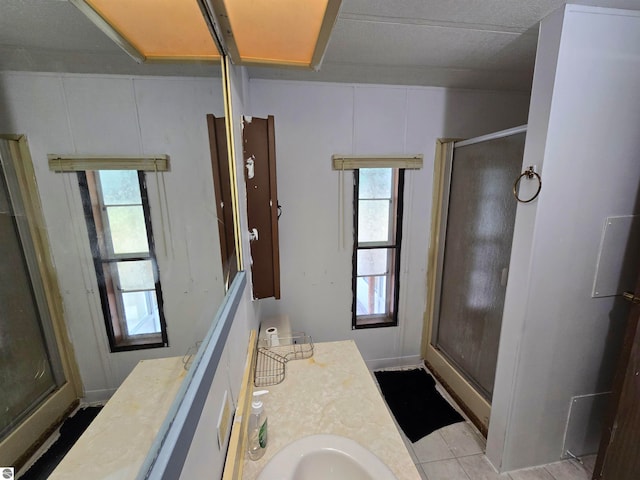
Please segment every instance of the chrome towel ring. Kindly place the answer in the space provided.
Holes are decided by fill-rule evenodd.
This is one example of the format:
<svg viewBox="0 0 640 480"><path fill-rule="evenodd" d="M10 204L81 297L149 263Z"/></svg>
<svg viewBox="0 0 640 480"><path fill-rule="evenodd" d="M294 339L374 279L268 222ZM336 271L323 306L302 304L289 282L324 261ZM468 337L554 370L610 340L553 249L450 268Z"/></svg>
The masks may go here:
<svg viewBox="0 0 640 480"><path fill-rule="evenodd" d="M536 199L540 192L541 191L542 183L540 175L534 171L534 166L529 166L515 181L513 187L513 195L519 202L524 203L528 203ZM536 193L530 198L526 200L519 198L517 191L520 180L525 176L529 179L537 178L538 183L538 187Z"/></svg>

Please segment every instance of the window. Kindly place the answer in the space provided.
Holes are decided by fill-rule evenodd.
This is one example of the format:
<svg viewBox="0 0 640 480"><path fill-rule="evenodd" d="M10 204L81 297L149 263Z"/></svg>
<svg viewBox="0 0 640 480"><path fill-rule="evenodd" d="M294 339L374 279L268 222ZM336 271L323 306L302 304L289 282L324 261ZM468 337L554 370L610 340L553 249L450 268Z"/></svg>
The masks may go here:
<svg viewBox="0 0 640 480"><path fill-rule="evenodd" d="M404 173L404 169L392 168L361 168L354 170L354 242L353 265L353 328L366 328L398 325L397 310L399 291L400 245L401 247Z"/></svg>
<svg viewBox="0 0 640 480"><path fill-rule="evenodd" d="M94 171L78 172L79 182L89 237L111 351L119 351L167 346L168 342L162 307L162 296L154 247L144 173L136 170L96 170Z"/></svg>

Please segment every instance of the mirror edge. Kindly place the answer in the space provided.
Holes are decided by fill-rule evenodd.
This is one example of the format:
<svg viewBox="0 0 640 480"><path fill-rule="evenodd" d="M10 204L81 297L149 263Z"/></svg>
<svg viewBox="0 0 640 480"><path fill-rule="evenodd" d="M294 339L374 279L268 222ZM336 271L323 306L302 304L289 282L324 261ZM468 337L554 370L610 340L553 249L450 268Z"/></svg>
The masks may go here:
<svg viewBox="0 0 640 480"><path fill-rule="evenodd" d="M220 36L213 12L209 8L207 0L197 0L211 33L221 53L220 63L224 102L228 162L230 171L234 234L236 251L237 272L223 300L184 380L136 476L136 480L171 478L178 478L185 462L207 396L208 390L217 369L230 330L247 282L247 275L244 268L237 180L236 155L233 127L233 115L230 70L231 64Z"/></svg>
<svg viewBox="0 0 640 480"><path fill-rule="evenodd" d="M234 231L235 244L237 267L237 271L240 272L244 270L242 239L240 233L240 213L238 193L238 182L237 177L235 139L234 130L233 107L231 89L230 66L230 59L226 54L221 57L221 64L223 79L223 89L225 113L225 123L227 138L227 148L229 168L231 179L231 185L232 207L234 223L233 227Z"/></svg>
<svg viewBox="0 0 640 480"><path fill-rule="evenodd" d="M240 270L233 281L222 304L217 312L212 325L201 345L168 413L136 477L137 480L151 479L178 478L184 464L212 382L225 346L228 335L244 292L247 280L245 272Z"/></svg>

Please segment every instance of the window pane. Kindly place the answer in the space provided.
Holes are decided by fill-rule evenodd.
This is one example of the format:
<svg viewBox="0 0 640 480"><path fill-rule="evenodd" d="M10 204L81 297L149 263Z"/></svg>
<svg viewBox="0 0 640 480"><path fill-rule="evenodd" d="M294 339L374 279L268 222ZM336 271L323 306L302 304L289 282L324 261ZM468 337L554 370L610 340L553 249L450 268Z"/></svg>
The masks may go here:
<svg viewBox="0 0 640 480"><path fill-rule="evenodd" d="M387 298L387 276L370 276L368 277L357 277L357 297L356 301L357 315L382 315L386 314Z"/></svg>
<svg viewBox="0 0 640 480"><path fill-rule="evenodd" d="M390 225L390 202L387 200L360 200L358 207L358 242L369 242L380 241L385 242L390 240L389 223Z"/></svg>
<svg viewBox="0 0 640 480"><path fill-rule="evenodd" d="M359 169L359 199L367 198L388 199L392 197L392 169L388 168L373 168L369 169Z"/></svg>
<svg viewBox="0 0 640 480"><path fill-rule="evenodd" d="M138 172L134 170L101 170L98 175L100 182L104 205L111 205L136 204L141 204L141 198L138 177Z"/></svg>
<svg viewBox="0 0 640 480"><path fill-rule="evenodd" d="M402 213L399 209L399 199L403 196L404 169L359 169L354 189L357 212L355 220L357 233L354 244L356 259L353 274L355 305L352 324L354 328L397 325L396 311L397 289L396 267L399 259L400 244L396 244L396 222L401 225Z"/></svg>
<svg viewBox="0 0 640 480"><path fill-rule="evenodd" d="M358 276L386 275L388 271L389 267L388 257L390 253L393 254L393 250L389 249L368 249L366 250L359 250L357 253L357 272Z"/></svg>
<svg viewBox="0 0 640 480"><path fill-rule="evenodd" d="M132 290L150 290L155 288L155 285L152 262L150 261L140 261L118 262L117 267L120 287L123 291Z"/></svg>
<svg viewBox="0 0 640 480"><path fill-rule="evenodd" d="M120 206L116 207L107 207L107 212L114 254L141 253L149 251L145 221L142 206Z"/></svg>
<svg viewBox="0 0 640 480"><path fill-rule="evenodd" d="M160 324L156 296L155 291L146 291L144 292L136 292L122 293L122 297L125 313L125 318L129 335L135 335L156 333L160 332Z"/></svg>

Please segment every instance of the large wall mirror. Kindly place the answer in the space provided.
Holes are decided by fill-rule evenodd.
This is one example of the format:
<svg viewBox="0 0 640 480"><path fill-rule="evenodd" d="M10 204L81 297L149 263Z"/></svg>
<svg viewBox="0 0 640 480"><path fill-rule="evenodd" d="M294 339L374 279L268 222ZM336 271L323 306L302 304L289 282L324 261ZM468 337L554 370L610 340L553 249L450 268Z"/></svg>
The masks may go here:
<svg viewBox="0 0 640 480"><path fill-rule="evenodd" d="M238 220L234 165L229 152L229 99L225 86L225 61L219 51L216 58L168 59L164 53L142 52L134 39L122 42L102 27L112 12L101 11L98 2L34 2L28 5L20 0L8 0L2 8L2 51L6 53L0 73L0 134L22 135L31 158L42 214L39 226L44 227L51 262L60 286L60 303L64 313L64 332L57 341L73 345L73 357L77 364L78 396L89 402L102 402L110 397L141 360L174 357L181 361L197 351L197 344L210 337L232 285L242 265L237 228ZM114 348L108 334L109 301L121 316L119 324L133 335L146 330L141 320L149 288L136 281L145 276L142 266L128 283L124 280L126 268L113 268L119 276L112 290L102 289L90 229L96 236L96 222L109 225L105 242L112 246L134 234L131 218L116 213L132 205L113 184L118 179L110 167L78 167L83 161L163 157L168 160L167 168L145 168L137 182L145 225L152 227L157 267L155 282L160 284L166 337L154 348ZM0 438L0 458L15 466L24 460L18 452L37 441L4 429ZM103 215L92 223L87 219L87 183L78 172L97 171L93 179ZM186 388L176 386L173 397L164 399L159 407L171 416ZM47 402L47 395L25 405L20 414L24 419ZM12 447L12 457L2 455L8 437L25 437L25 446ZM113 249L103 263L114 262L119 253ZM42 419L43 433L57 419ZM201 16L207 9L192 1ZM190 381L186 368L179 377ZM56 378L58 383L70 382L71 378ZM1 369L12 367L3 361ZM1 385L5 392L11 385Z"/></svg>

